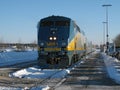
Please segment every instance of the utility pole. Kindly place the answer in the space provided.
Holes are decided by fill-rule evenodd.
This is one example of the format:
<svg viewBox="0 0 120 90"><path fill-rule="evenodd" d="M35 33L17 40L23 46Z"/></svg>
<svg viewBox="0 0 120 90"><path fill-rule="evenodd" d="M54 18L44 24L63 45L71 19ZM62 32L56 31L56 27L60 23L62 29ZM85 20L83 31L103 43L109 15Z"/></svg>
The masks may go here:
<svg viewBox="0 0 120 90"><path fill-rule="evenodd" d="M106 50L107 48L106 52L108 55L109 50L109 40L108 27L108 7L113 6L110 4L103 4L105 5L101 5L106 8L106 48L107 46Z"/></svg>
<svg viewBox="0 0 120 90"><path fill-rule="evenodd" d="M105 45L105 33L106 35L105 30L106 22L102 22L103 24L103 45Z"/></svg>

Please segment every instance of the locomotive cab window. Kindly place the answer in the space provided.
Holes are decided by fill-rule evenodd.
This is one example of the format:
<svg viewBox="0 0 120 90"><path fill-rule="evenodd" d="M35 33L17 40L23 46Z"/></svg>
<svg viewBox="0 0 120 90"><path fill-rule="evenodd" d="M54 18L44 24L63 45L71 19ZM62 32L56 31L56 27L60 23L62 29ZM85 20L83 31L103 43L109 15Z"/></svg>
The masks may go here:
<svg viewBox="0 0 120 90"><path fill-rule="evenodd" d="M56 21L55 24L55 26L69 26L69 22L67 21Z"/></svg>
<svg viewBox="0 0 120 90"><path fill-rule="evenodd" d="M47 27L55 25L54 24L54 22L50 21L45 21L41 22L40 26Z"/></svg>

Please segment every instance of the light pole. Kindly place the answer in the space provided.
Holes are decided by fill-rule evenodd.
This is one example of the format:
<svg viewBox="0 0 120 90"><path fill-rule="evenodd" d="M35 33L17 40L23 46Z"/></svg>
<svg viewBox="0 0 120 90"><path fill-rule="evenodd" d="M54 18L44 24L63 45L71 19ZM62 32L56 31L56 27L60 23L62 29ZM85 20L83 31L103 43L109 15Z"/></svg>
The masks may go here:
<svg viewBox="0 0 120 90"><path fill-rule="evenodd" d="M106 46L107 46L106 50L107 48L106 52L108 55L109 47L109 42L108 38L109 40L108 29L108 7L113 6L110 4L104 4L106 5L101 5L106 8Z"/></svg>
<svg viewBox="0 0 120 90"><path fill-rule="evenodd" d="M105 45L105 33L106 35L105 30L106 22L102 22L103 24L103 45Z"/></svg>

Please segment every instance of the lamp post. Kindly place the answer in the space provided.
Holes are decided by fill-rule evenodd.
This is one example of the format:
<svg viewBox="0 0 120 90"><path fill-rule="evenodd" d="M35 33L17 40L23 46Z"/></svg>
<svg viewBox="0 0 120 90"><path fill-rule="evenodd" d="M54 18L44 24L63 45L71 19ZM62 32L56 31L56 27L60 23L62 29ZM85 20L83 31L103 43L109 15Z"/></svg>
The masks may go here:
<svg viewBox="0 0 120 90"><path fill-rule="evenodd" d="M106 22L102 22L103 24L103 45L105 45L105 30Z"/></svg>
<svg viewBox="0 0 120 90"><path fill-rule="evenodd" d="M108 7L113 6L109 4L104 4L106 5L101 5L106 8L106 46L107 46L106 50L107 48L106 52L108 55L109 47L109 42L108 38L109 40L108 29Z"/></svg>

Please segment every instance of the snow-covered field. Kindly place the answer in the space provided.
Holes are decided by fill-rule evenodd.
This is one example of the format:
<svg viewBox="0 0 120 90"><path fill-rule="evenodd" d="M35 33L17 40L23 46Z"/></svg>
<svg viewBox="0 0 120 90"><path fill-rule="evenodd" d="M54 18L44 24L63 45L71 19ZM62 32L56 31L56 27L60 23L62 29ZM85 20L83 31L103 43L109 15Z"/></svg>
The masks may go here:
<svg viewBox="0 0 120 90"><path fill-rule="evenodd" d="M10 52L1 52L0 55L0 66L9 65L10 65L23 62L28 61L38 60L37 59L38 56L37 51L28 51L18 52L12 51Z"/></svg>
<svg viewBox="0 0 120 90"><path fill-rule="evenodd" d="M18 71L11 74L10 73L10 77L25 78L46 78L52 75L54 75L50 78L64 78L70 71L70 70L74 69L75 66L76 66L81 63L84 63L84 61L79 61L81 62L75 63L77 64L73 67L68 69L60 70L62 69L50 70L42 70L35 67L31 67L21 70ZM28 52L8 52L0 53L0 61L1 59L0 65L5 65L2 63L6 63L9 62L10 64L17 63L18 63L18 61L34 60L37 58L37 51L30 51ZM113 58L109 56L108 56L104 53L102 53L102 56L106 65L107 69L107 71L110 77L116 81L118 83L120 83L120 61L119 61L115 58ZM30 90L45 90L49 89L49 86L43 87L37 86L39 87L34 87ZM19 88L14 88L0 87L0 90L22 90ZM97 53L100 51L97 51L93 53ZM89 57L91 56L87 56L87 58Z"/></svg>

